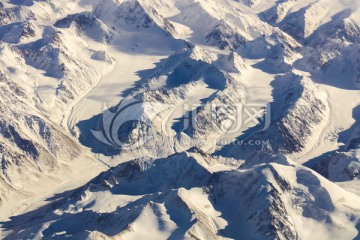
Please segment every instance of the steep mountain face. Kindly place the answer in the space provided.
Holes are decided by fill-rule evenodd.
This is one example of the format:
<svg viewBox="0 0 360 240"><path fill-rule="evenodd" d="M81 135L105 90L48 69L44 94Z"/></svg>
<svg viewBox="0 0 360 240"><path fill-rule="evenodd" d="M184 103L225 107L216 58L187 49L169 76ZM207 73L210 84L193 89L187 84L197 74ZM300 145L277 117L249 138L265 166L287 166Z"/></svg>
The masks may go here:
<svg viewBox="0 0 360 240"><path fill-rule="evenodd" d="M324 19L328 15L329 7L320 1L317 1L303 8L296 12L292 13L288 15L278 24L281 29L291 35L300 40L308 37L317 30L320 25Z"/></svg>
<svg viewBox="0 0 360 240"><path fill-rule="evenodd" d="M72 26L73 25L75 26L78 33L83 33L85 34L96 41L100 42L104 42L108 43L111 39L111 31L91 13L89 12L82 12L84 13L73 14L75 15L70 15L63 19L57 21L54 25L55 27L60 28L68 28Z"/></svg>
<svg viewBox="0 0 360 240"><path fill-rule="evenodd" d="M170 238L203 239L236 238L241 235L253 239L282 239L309 238L311 229L318 228L318 234L328 234L329 230L334 236L355 237L354 219L359 218L359 198L345 191L311 171L283 157L278 158L268 155L261 156L265 163L248 163L238 169L222 164L215 158L195 150L191 152L174 155L166 159L141 159L119 165L100 175L85 186L74 191L65 198L61 198L54 203L29 213L25 216L15 217L13 223L4 227L15 229L6 239L41 236L45 238L61 238L69 236L76 238L138 238L147 233L163 239ZM17 225L25 218L31 219L33 215L37 217L31 224ZM336 225L340 221L343 227ZM319 222L327 223L322 226ZM309 231L300 231L305 228Z"/></svg>
<svg viewBox="0 0 360 240"><path fill-rule="evenodd" d="M354 1L344 0L267 1L263 0L118 0L30 1L7 0L0 3L0 229L0 238L9 239L311 239L358 239L360 230L359 138L360 74L360 13Z"/></svg>
<svg viewBox="0 0 360 240"><path fill-rule="evenodd" d="M252 133L247 137L266 142L266 139L274 139L263 146L261 150L272 154L295 155L303 154L310 150L318 140L322 132L328 121L330 109L327 100L327 94L319 86L315 84L309 78L293 73L291 73L277 78L273 82L274 107L271 111L273 111L271 123L265 131ZM232 146L230 145L219 151L229 156L241 155L244 159L254 154L253 150L249 150L247 146Z"/></svg>
<svg viewBox="0 0 360 240"><path fill-rule="evenodd" d="M5 200L14 200L32 193L29 186L36 185L41 185L46 178L48 182L55 181L44 174L57 173L63 170L66 165L78 157L80 153L81 147L76 141L65 134L63 130L56 124L50 120L35 107L41 104L36 92L34 90L37 81L30 74L26 72L25 63L22 53L16 48L2 42L0 49L0 60L1 64L0 75L1 86L0 88L1 96L0 137L1 141L0 152L1 163L0 192L0 200L2 208L7 206L2 205ZM14 190L18 193L14 196Z"/></svg>
<svg viewBox="0 0 360 240"><path fill-rule="evenodd" d="M302 57L295 51L301 48L301 44L300 44L292 37L276 28L275 28L270 35L265 35L256 39L252 41L248 41L237 50L245 56L251 58L264 58L264 63L268 64L272 67L275 72L289 71L294 62Z"/></svg>
<svg viewBox="0 0 360 240"><path fill-rule="evenodd" d="M137 102L136 106L142 109L139 115L128 117L135 121L132 126L121 131L121 139L125 139L123 151L130 152L138 157L144 156L162 157L194 147L207 149L216 147L217 141L210 142L205 146L206 139L209 138L221 140L222 136L226 135L226 131L219 131L221 119L214 123L213 108L224 109L242 104L245 100L244 87L240 82L222 69L232 68L232 72L241 72L245 70L244 63L233 62L242 58L234 53L223 57L215 62L216 57L207 51L197 47L191 46L165 60L154 70L155 74L137 84L128 98L122 101L113 113L127 106L133 99ZM100 137L103 124L101 115L90 121L98 123L96 127ZM86 129L81 138L85 142L89 134ZM126 147L140 141L140 145L130 149ZM187 117L188 112L196 110L196 114ZM89 147L95 147L100 141L90 143ZM181 144L184 139L190 140L186 145ZM188 123L190 127L185 128L189 117L193 119ZM221 114L230 114L231 108ZM79 126L87 125L86 121Z"/></svg>
<svg viewBox="0 0 360 240"><path fill-rule="evenodd" d="M166 19L161 16L156 10L156 9L149 5L145 2L139 1L126 1L120 5L120 6L116 11L116 21L123 22L127 24L134 25L137 27L154 28L160 28L161 30L173 35L176 35L176 31L174 26Z"/></svg>
<svg viewBox="0 0 360 240"><path fill-rule="evenodd" d="M61 81L56 90L57 94L54 107L57 108L66 109L73 101L87 90L90 86L94 85L99 78L98 74L95 69L91 67L89 63L77 57L75 53L78 49L72 49L66 44L65 35L53 28L44 29L43 37L40 43L38 42L28 44L19 48L23 50L25 56L26 64L31 66L37 69L44 70L46 76L61 80Z"/></svg>
<svg viewBox="0 0 360 240"><path fill-rule="evenodd" d="M303 4L302 2L294 1L281 1L277 4L274 4L273 6L266 10L262 13L260 15L264 20L272 24L278 23L282 21L291 11L290 10L295 6L299 4Z"/></svg>
<svg viewBox="0 0 360 240"><path fill-rule="evenodd" d="M360 171L359 154L358 150L352 150L348 152L337 152L325 158L315 166L315 170L325 176L332 181L341 182L349 181L359 179Z"/></svg>
<svg viewBox="0 0 360 240"><path fill-rule="evenodd" d="M26 20L30 20L35 18L34 13L24 6L19 5L17 6L5 7L3 3L2 2L0 6L1 10L1 24L2 26L16 22L20 22Z"/></svg>

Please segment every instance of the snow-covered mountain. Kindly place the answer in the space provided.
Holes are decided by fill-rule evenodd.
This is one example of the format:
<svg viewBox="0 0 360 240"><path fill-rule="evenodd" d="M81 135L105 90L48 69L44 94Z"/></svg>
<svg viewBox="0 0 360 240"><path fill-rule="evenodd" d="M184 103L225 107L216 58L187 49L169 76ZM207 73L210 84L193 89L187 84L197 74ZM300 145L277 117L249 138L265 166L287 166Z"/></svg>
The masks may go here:
<svg viewBox="0 0 360 240"><path fill-rule="evenodd" d="M268 155L257 155L262 159L261 163L250 161L238 168L226 165L215 158L205 153L194 150L161 159L141 159L121 164L103 173L84 186L73 191L64 197L60 196L55 202L13 219L12 223L7 223L3 226L15 230L4 239L25 238L65 238L96 239L101 238L138 239L144 237L151 239L190 239L194 238L199 239L239 238L239 236L254 239L301 239L314 237L313 229L317 229L316 235L326 238L336 237L353 238L357 233L355 225L359 215L359 197L349 193L310 170L300 166L284 157L276 157ZM26 219L34 219L31 223L22 222Z"/></svg>
<svg viewBox="0 0 360 240"><path fill-rule="evenodd" d="M357 0L151 0L75 0L66 2L53 0L2 0L0 6L0 238L7 239L329 239L360 239L360 165L359 160L360 52L360 12Z"/></svg>

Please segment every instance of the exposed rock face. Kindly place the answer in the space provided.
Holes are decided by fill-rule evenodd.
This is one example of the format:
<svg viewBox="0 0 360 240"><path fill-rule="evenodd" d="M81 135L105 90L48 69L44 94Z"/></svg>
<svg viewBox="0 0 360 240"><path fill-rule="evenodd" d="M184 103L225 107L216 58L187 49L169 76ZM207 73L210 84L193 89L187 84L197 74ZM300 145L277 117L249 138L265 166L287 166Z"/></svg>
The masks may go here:
<svg viewBox="0 0 360 240"><path fill-rule="evenodd" d="M20 51L14 47L2 44L0 52L0 61L2 65L0 72L0 92L1 96L0 137L1 141L0 150L1 167L0 188L0 202L11 197L14 190L26 195L27 189L30 185L37 184L47 178L39 173L55 173L60 171L63 165L59 160L64 163L73 161L79 154L81 147L71 138L66 135L60 127L50 120L35 107L39 100L32 88L35 83L33 79L29 78L23 71L25 67L25 62L20 60L22 56ZM8 66L10 62L14 68L9 73L5 72L4 66Z"/></svg>
<svg viewBox="0 0 360 240"><path fill-rule="evenodd" d="M278 78L273 82L274 90L274 103L271 110L272 116L272 122L265 131L250 134L249 138L267 142L260 150L274 154L304 154L311 149L313 145L319 138L321 133L327 122L330 110L328 105L326 92L320 89L318 85L314 84L309 78L291 73ZM248 151L246 146L226 146L221 152L228 152L225 154L232 156L240 154L244 156L249 156L255 153Z"/></svg>
<svg viewBox="0 0 360 240"><path fill-rule="evenodd" d="M30 215L38 216L30 225L14 226L14 232L7 237L12 238L20 238L29 234L41 234L45 237L58 234L67 229L67 224L74 219L79 219L71 232L72 236L81 238L94 236L111 237L137 237L142 235L141 225L143 221L155 218L162 226L162 233L152 228L152 234L162 234L163 238L169 237L218 239L222 237L235 238L240 235L255 239L292 239L308 237L296 227L294 220L301 221L307 226L306 219L321 221L327 221L347 214L355 216L345 205L357 209L359 200L354 196L349 198L347 202L337 201L334 192L343 190L312 172L286 159L263 155L270 162L263 164L248 164L240 169L236 169L220 164L217 159L195 150L191 152L174 155L166 159L142 159L122 164L98 176L83 187L76 190L64 199L59 199L56 203L43 207L42 212L33 211ZM99 204L92 204L102 198L103 210L99 210ZM348 216L348 230L354 228ZM126 195L131 195L132 200L123 202ZM52 227L45 231L41 226L45 224ZM9 228L17 222L15 218L14 223L4 224ZM338 217L332 212L338 211ZM180 232L174 229L185 229ZM23 226L28 226L22 232ZM336 224L329 221L330 225Z"/></svg>
<svg viewBox="0 0 360 240"><path fill-rule="evenodd" d="M360 105L360 31L359 10L346 0L267 1L263 0L211 0L203 1L185 0L75 0L66 2L50 0L10 0L0 2L0 238L9 239L67 238L82 239L319 239L356 239L359 235L360 197L345 191L346 184L357 184L359 180L359 115L356 105ZM313 166L325 179L307 167L301 166L289 159ZM258 108L248 108L253 102Z"/></svg>
<svg viewBox="0 0 360 240"><path fill-rule="evenodd" d="M303 8L296 12L290 14L286 17L279 23L279 27L290 35L300 40L306 39L310 36L317 30L324 19L328 15L329 7L320 1L311 4Z"/></svg>
<svg viewBox="0 0 360 240"><path fill-rule="evenodd" d="M329 156L325 157L322 161L318 162L314 168L314 169L327 178L332 181L339 182L343 182L358 179L360 179L360 173L359 150L352 150L348 152L338 152L334 153Z"/></svg>
<svg viewBox="0 0 360 240"><path fill-rule="evenodd" d="M105 25L92 14L93 13L87 12L83 12L85 13L81 13L67 16L66 18L59 20L54 24L55 27L60 28L68 28L73 24L74 24L78 33L84 33L95 40L101 42L109 43L112 37L112 33L111 30L107 29L107 26Z"/></svg>

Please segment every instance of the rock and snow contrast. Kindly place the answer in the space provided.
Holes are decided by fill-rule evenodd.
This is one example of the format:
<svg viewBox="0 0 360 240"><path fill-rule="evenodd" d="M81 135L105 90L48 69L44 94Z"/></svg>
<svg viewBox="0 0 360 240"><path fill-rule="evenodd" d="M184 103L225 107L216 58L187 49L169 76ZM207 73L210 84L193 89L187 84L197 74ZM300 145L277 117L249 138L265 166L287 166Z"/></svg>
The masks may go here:
<svg viewBox="0 0 360 240"><path fill-rule="evenodd" d="M360 239L360 5L357 0L125 0L0 0L0 239L125 239Z"/></svg>

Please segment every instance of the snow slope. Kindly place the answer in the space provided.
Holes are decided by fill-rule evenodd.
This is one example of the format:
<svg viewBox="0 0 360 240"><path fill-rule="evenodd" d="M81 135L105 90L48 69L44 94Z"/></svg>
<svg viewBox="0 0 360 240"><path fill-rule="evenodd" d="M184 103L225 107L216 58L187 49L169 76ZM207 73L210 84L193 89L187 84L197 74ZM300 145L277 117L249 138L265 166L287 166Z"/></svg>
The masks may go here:
<svg viewBox="0 0 360 240"><path fill-rule="evenodd" d="M346 191L315 173L283 157L276 157L268 155L258 155L263 158L261 163L249 161L238 169L220 163L214 158L204 153L195 151L174 155L166 159L141 159L119 165L103 173L85 185L43 207L16 217L9 222L3 224L3 229L13 229L5 239L29 237L36 239L41 238L102 238L106 239L115 238L136 239L144 237L165 239L169 238L196 239L242 238L261 239L307 239L315 235L324 239L337 238L350 239L357 236L356 226L360 216L360 197ZM26 219L34 219L31 223Z"/></svg>

